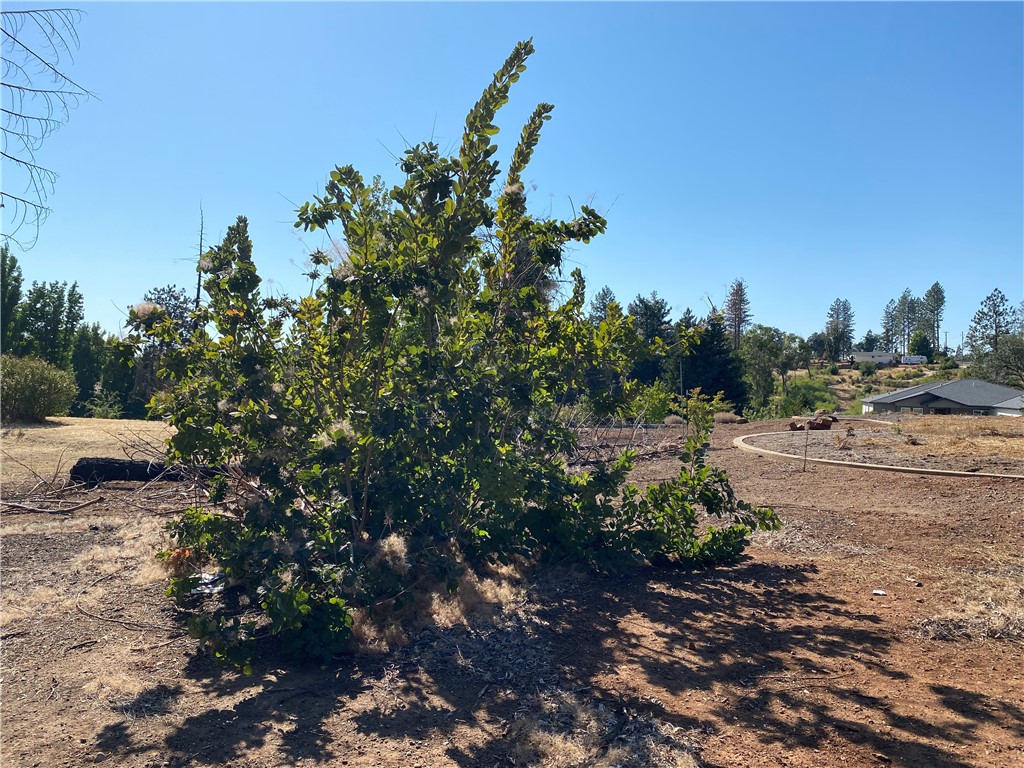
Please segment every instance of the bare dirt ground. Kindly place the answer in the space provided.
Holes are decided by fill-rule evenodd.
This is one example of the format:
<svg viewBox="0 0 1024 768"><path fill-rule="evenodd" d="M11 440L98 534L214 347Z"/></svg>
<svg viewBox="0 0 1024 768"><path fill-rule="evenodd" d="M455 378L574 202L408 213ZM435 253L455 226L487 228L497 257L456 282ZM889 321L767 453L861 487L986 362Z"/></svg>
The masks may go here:
<svg viewBox="0 0 1024 768"><path fill-rule="evenodd" d="M800 467L737 450L730 443L736 435L786 428L781 422L717 427L711 458L729 471L740 497L777 508L787 525L782 532L758 535L743 564L708 572L652 570L597 576L550 568L508 593L516 598L493 606L490 620L453 615L413 634L407 647L384 653L352 653L326 669L284 667L269 648L249 677L218 668L182 632L182 617L162 594L162 573L151 561L168 514L190 503L188 488L175 484L118 484L65 498L64 507L94 501L68 514L39 513L6 506L0 526L2 594L2 714L0 760L4 766L77 766L96 762L119 766L563 766L902 766L950 768L1024 766L1024 481L900 475L829 466ZM639 462L638 481L664 480L676 473L677 460L663 452ZM38 497L27 506L56 506Z"/></svg>

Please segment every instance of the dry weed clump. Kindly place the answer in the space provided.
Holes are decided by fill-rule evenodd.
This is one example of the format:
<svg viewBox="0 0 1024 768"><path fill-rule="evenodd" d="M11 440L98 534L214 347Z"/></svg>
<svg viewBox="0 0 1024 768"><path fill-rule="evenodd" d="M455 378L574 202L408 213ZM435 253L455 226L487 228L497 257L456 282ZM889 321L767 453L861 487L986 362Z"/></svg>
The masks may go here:
<svg viewBox="0 0 1024 768"><path fill-rule="evenodd" d="M438 581L432 585L418 583L414 598L406 605L396 609L395 598L383 601L377 607L353 609L352 645L363 652L385 652L403 647L409 642L411 634L415 634L427 627L442 629L488 625L522 607L526 600L523 570L517 565L494 564L478 572L465 563L459 563L461 571L455 582L455 589L449 593L447 583ZM381 540L367 561L367 567L406 576L410 569L407 543L401 536L391 535Z"/></svg>
<svg viewBox="0 0 1024 768"><path fill-rule="evenodd" d="M964 641L1003 640L1024 643L1024 565L1010 565L997 570L964 577L960 595L954 598L952 608L940 614L923 619L917 626L918 634L929 639L948 641Z"/></svg>
<svg viewBox="0 0 1024 768"><path fill-rule="evenodd" d="M550 689L537 695L534 701L522 708L505 733L511 744L509 757L516 765L552 768L698 768L693 753L693 747L682 730L625 708L613 707L600 702L582 700L576 695L560 689Z"/></svg>
<svg viewBox="0 0 1024 768"><path fill-rule="evenodd" d="M15 621L73 610L74 605L74 596L60 591L50 586L41 586L24 593L19 593L5 586L3 597L2 607L0 607L0 629Z"/></svg>
<svg viewBox="0 0 1024 768"><path fill-rule="evenodd" d="M714 422L718 424L726 424L747 423L747 420L735 413L729 412L720 412L714 414Z"/></svg>
<svg viewBox="0 0 1024 768"><path fill-rule="evenodd" d="M876 554L877 550L857 545L846 540L845 532L839 529L850 525L825 517L812 520L786 520L784 525L779 531L756 532L751 539L754 544L790 554L815 555L835 552L856 556Z"/></svg>

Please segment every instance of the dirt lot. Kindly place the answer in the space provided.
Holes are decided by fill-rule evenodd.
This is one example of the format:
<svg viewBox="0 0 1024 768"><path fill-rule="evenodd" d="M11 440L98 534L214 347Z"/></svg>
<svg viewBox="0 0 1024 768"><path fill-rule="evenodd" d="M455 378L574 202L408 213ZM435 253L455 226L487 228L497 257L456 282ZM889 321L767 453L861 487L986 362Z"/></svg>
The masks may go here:
<svg viewBox="0 0 1024 768"><path fill-rule="evenodd" d="M776 507L788 526L781 532L758 536L747 560L734 568L692 573L649 571L598 577L554 569L508 591L489 619L465 622L456 614L415 634L408 646L394 652L352 654L328 669L283 669L269 650L250 677L218 669L182 634L181 618L162 594L161 571L150 562L168 514L190 502L187 488L177 485L116 485L67 498L66 506L94 502L68 514L44 514L6 506L2 521L2 756L3 766L206 766L582 766L915 766L919 768L1024 765L1024 481L900 475L829 466L800 467L734 449L732 438L786 424L719 425L714 438L713 461L729 470L741 498ZM662 453L639 464L637 480L660 480L675 474L677 461Z"/></svg>

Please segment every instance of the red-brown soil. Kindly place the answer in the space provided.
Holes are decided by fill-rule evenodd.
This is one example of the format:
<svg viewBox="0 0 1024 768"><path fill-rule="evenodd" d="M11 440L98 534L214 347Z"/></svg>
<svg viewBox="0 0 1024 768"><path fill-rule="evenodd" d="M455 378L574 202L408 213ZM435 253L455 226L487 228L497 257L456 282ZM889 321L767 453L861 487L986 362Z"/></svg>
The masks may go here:
<svg viewBox="0 0 1024 768"><path fill-rule="evenodd" d="M217 668L187 637L149 557L160 544L159 525L190 500L184 486L114 486L71 497L67 505L105 498L66 516L6 508L2 522L2 762L5 766L275 766L282 765L413 766L580 765L820 766L995 767L1024 765L1024 621L1024 493L1024 481L900 475L830 466L801 467L732 448L734 436L785 428L785 422L718 426L711 460L728 470L741 499L775 506L787 525L782 532L758 535L743 564L707 572L640 571L598 576L548 569L527 586L524 605L473 626L427 627L405 647L385 654L351 654L327 669L285 667L268 648L250 677ZM662 480L676 473L677 461L664 453L639 463L636 480Z"/></svg>

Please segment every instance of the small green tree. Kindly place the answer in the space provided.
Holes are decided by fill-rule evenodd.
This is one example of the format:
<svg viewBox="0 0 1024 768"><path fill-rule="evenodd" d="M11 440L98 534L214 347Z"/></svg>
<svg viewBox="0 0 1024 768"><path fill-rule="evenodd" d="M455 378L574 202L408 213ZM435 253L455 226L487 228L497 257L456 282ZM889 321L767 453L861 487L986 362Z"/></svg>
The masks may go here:
<svg viewBox="0 0 1024 768"><path fill-rule="evenodd" d="M930 363L933 359L935 351L928 335L922 331L917 331L911 338L908 350L908 354L925 356Z"/></svg>
<svg viewBox="0 0 1024 768"><path fill-rule="evenodd" d="M48 283L34 282L21 302L14 310L14 343L11 350L14 354L39 358L60 368L68 368L78 328L83 319L83 298L76 283L69 284L53 281Z"/></svg>
<svg viewBox="0 0 1024 768"><path fill-rule="evenodd" d="M170 593L185 601L196 583L195 568L212 559L290 651L325 659L342 647L351 624L350 607L393 608L432 580L450 581L462 564L511 557L567 556L597 565L656 559L690 566L736 560L754 528L777 526L775 513L737 500L724 473L705 464L712 413L706 399L691 400L690 429L678 479L642 491L623 483L634 456L629 452L587 474L569 472L565 460L579 438L558 417L592 366L624 372L632 323L612 310L596 327L585 319L583 277L575 270L572 293L559 305L548 303L543 278L559 271L565 247L603 232L605 220L585 205L572 221L538 220L528 215L522 177L552 106L541 103L527 122L495 200L494 119L534 46L520 43L469 114L457 155L445 158L433 143L415 145L403 155L404 184L391 190L392 209L372 205L370 190L351 166L332 170L324 195L298 209L298 228L339 227L347 255L338 262L319 252L312 257L313 291L299 301L263 298L244 216L203 259L209 303L185 327L155 306L131 313L142 336L167 344L163 364L174 388L155 396L153 407L177 428L168 448L172 459L232 468L209 484L214 509L194 507L171 526L177 574ZM233 602L212 613L196 612L189 625L221 658L244 664L257 623ZM407 541L407 569L382 571L380 542L395 535ZM702 529L703 514L725 522Z"/></svg>
<svg viewBox="0 0 1024 768"><path fill-rule="evenodd" d="M106 336L97 323L88 326L83 324L79 327L75 337L71 357L71 368L75 377L78 391L72 410L72 415L83 415L87 412L86 405L96 394L102 378L106 355Z"/></svg>
<svg viewBox="0 0 1024 768"><path fill-rule="evenodd" d="M0 246L0 349L5 353L10 353L14 347L16 339L16 309L21 302L23 281L22 272L17 260L11 252L7 242L3 242Z"/></svg>

